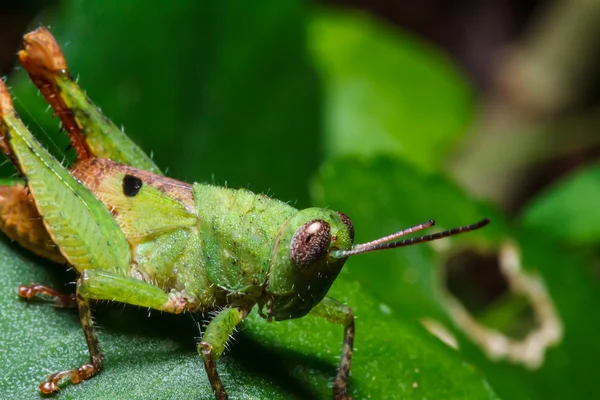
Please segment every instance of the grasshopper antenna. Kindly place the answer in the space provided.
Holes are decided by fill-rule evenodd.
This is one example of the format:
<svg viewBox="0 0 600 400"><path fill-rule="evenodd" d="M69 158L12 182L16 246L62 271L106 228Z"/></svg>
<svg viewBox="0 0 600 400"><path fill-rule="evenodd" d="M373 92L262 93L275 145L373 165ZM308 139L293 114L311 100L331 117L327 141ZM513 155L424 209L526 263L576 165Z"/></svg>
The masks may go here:
<svg viewBox="0 0 600 400"><path fill-rule="evenodd" d="M428 221L400 231L395 233L366 243L354 245L352 250L356 249L375 246L392 241L402 236L424 229L428 228L435 225L435 221L432 219Z"/></svg>
<svg viewBox="0 0 600 400"><path fill-rule="evenodd" d="M436 223L433 219L426 222L370 242L355 245L349 250L335 250L329 255L334 258L342 258L370 252L408 246L436 240L455 235L479 229L487 225L492 221L488 217L482 220L473 224L438 232L428 235L392 242L390 241L407 234L431 227Z"/></svg>

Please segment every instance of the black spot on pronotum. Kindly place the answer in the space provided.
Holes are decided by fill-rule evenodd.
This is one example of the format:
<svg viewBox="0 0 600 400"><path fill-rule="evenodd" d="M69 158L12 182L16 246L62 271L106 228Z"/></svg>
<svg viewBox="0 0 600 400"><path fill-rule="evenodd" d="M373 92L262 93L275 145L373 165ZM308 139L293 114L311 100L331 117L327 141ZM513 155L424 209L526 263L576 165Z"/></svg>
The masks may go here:
<svg viewBox="0 0 600 400"><path fill-rule="evenodd" d="M297 230L292 238L290 249L290 256L292 261L297 268L301 270L306 269L320 260L327 254L331 238L331 227L326 221L320 220L313 220L304 224Z"/></svg>
<svg viewBox="0 0 600 400"><path fill-rule="evenodd" d="M125 196L132 197L138 194L143 185L142 181L140 178L130 175L125 175L123 179L123 192Z"/></svg>

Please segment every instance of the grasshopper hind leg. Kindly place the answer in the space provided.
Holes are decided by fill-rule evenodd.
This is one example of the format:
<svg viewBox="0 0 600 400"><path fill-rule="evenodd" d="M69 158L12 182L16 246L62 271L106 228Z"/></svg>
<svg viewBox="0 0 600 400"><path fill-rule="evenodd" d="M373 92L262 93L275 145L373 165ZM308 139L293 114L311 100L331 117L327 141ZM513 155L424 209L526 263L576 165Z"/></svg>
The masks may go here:
<svg viewBox="0 0 600 400"><path fill-rule="evenodd" d="M103 361L103 355L100 350L97 336L94 329L89 302L92 301L114 301L177 314L196 307L195 299L175 292L166 293L160 288L149 283L137 279L111 272L93 269L81 271L77 281L77 287L75 300L79 311L80 319L89 353L89 361L78 368L58 372L51 375L40 385L40 389L43 393L48 394L58 391L60 383L69 379L72 384L76 384L90 378L101 370Z"/></svg>
<svg viewBox="0 0 600 400"><path fill-rule="evenodd" d="M148 155L143 152L124 132L116 127L91 101L70 75L66 61L58 44L50 32L46 28L42 27L24 36L24 49L19 52L19 59L33 81L61 121L63 127L70 136L72 147L76 150L79 162L94 157L110 159L117 162L156 173L161 174L160 170Z"/></svg>
<svg viewBox="0 0 600 400"><path fill-rule="evenodd" d="M0 185L0 229L12 240L16 241L23 247L42 257L47 258L57 263L66 264L66 261L50 237L34 204L26 188L19 183L11 185ZM39 294L50 297L58 307L76 307L74 295L65 295L52 288L36 284L32 284L28 286L20 285L18 291L19 295L28 300Z"/></svg>
<svg viewBox="0 0 600 400"><path fill-rule="evenodd" d="M37 255L57 263L66 264L66 261L51 238L46 229L31 197L26 187L19 183L11 185L0 185L0 230L4 232L10 239L15 241L25 248L31 251Z"/></svg>

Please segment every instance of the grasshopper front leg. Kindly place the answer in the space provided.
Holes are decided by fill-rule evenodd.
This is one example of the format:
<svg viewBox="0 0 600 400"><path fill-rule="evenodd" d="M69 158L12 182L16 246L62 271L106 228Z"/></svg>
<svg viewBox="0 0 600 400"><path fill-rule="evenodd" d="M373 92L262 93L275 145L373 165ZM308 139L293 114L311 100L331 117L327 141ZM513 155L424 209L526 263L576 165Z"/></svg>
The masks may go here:
<svg viewBox="0 0 600 400"><path fill-rule="evenodd" d="M334 383L333 391L335 400L346 400L350 399L346 392L350 369L353 350L354 337L355 333L354 317L351 309L339 302L326 296L318 305L311 310L310 314L324 318L330 322L344 326L344 338L343 347L337 374Z"/></svg>
<svg viewBox="0 0 600 400"><path fill-rule="evenodd" d="M227 400L228 396L219 376L217 371L216 364L217 360L222 354L225 348L227 341L237 325L248 315L248 311L238 308L226 308L220 312L209 324L198 347L198 351L203 357L205 367L215 398L219 400Z"/></svg>

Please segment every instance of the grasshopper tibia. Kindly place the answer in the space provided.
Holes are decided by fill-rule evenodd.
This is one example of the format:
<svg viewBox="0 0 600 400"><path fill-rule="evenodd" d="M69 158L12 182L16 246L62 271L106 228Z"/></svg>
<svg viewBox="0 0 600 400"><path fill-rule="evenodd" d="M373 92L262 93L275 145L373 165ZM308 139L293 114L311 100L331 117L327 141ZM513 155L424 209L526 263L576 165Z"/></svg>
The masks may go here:
<svg viewBox="0 0 600 400"><path fill-rule="evenodd" d="M78 368L55 373L49 376L45 382L41 383L39 387L41 392L48 394L58 391L60 381L68 377L72 384L77 384L89 378L99 372L102 366L103 356L100 350L97 336L93 327L93 323L89 304L89 300L81 295L81 290L86 278L84 273L78 278L77 285L77 291L75 299L77 305L84 334L88 347L90 358L90 362L84 364Z"/></svg>
<svg viewBox="0 0 600 400"><path fill-rule="evenodd" d="M89 303L89 299L93 297L94 291L89 286L93 287L96 282L93 276L89 277L87 271L84 271L79 277L77 281L77 287L75 300L78 308L81 322L90 357L90 361L75 369L58 372L48 376L47 380L40 385L40 391L47 394L56 392L59 388L59 383L66 378L70 380L72 384L77 384L95 375L102 367L103 355L100 350L97 336L94 329Z"/></svg>
<svg viewBox="0 0 600 400"><path fill-rule="evenodd" d="M54 111L55 116L59 117L63 127L70 137L72 146L77 153L79 161L96 157L109 159L156 173L161 173L159 169L152 160L130 139L107 118L100 111L71 77L64 55L51 33L43 26L24 36L24 49L19 52L19 59L33 81Z"/></svg>
<svg viewBox="0 0 600 400"><path fill-rule="evenodd" d="M218 359L224 351L227 341L237 325L247 316L248 312L239 308L226 308L219 313L209 324L200 344L198 346L198 351L203 357L205 367L215 398L219 400L227 400L228 396L217 372L216 363Z"/></svg>
<svg viewBox="0 0 600 400"><path fill-rule="evenodd" d="M337 374L333 385L334 400L349 400L351 399L346 393L353 351L353 347L355 331L354 317L351 309L343 304L326 296L318 305L311 310L310 314L321 317L332 323L344 326L344 338L343 347Z"/></svg>

